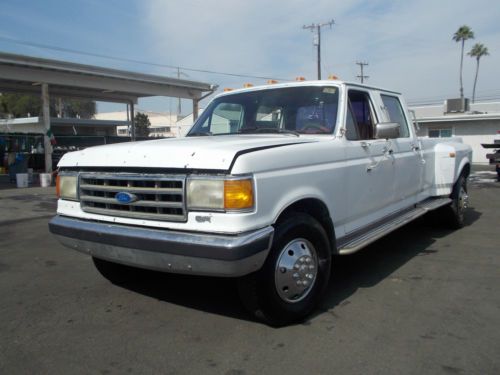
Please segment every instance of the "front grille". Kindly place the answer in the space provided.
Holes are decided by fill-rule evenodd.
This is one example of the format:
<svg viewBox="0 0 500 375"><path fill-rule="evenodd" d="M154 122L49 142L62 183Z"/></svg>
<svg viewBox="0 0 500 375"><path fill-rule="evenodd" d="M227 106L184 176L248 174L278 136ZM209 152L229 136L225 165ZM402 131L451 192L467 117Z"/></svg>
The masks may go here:
<svg viewBox="0 0 500 375"><path fill-rule="evenodd" d="M185 176L176 176L156 174L120 174L98 173L82 173L79 179L79 197L82 210L86 212L111 216L168 221L185 221L187 217L185 204L184 193ZM134 197L134 201L130 203L122 203L116 199L116 195L121 192L129 193Z"/></svg>

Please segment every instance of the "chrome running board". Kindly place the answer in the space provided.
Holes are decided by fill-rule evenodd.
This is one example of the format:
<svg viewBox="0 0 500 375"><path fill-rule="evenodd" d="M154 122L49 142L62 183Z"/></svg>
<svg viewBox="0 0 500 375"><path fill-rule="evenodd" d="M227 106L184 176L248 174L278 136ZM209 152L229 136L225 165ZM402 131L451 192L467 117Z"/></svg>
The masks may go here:
<svg viewBox="0 0 500 375"><path fill-rule="evenodd" d="M366 231L342 244L338 250L339 255L344 255L351 254L360 250L364 247L379 239L389 233L425 214L430 211L445 205L451 203L451 198L435 198L433 199L429 199L418 204L415 207L405 211L400 215L395 216L388 220L384 220L380 225L374 227L368 231Z"/></svg>

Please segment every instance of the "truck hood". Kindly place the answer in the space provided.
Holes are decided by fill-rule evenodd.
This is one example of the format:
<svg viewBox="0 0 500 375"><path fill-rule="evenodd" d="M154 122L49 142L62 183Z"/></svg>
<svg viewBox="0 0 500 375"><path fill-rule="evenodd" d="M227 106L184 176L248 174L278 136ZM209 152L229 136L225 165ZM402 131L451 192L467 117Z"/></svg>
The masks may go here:
<svg viewBox="0 0 500 375"><path fill-rule="evenodd" d="M59 163L58 167L130 167L200 169L223 170L229 170L235 158L240 154L276 147L313 142L318 141L313 138L309 138L278 134L274 135L264 134L266 135L237 135L176 138L137 142L131 142L93 147L78 151L65 154Z"/></svg>

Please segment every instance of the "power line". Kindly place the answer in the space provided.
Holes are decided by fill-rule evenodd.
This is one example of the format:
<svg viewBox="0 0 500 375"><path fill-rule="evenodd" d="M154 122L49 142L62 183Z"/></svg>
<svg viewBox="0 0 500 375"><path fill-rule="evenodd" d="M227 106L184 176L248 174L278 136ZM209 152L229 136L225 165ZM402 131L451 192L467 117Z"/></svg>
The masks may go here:
<svg viewBox="0 0 500 375"><path fill-rule="evenodd" d="M321 28L325 26L330 26L330 29L334 23L335 23L333 19L331 21L324 23L316 24L314 23L310 25L305 25L304 24L303 29L310 29L313 33L315 32L313 44L316 45L317 49L317 74L318 80L321 80Z"/></svg>
<svg viewBox="0 0 500 375"><path fill-rule="evenodd" d="M360 66L360 75L357 75L357 78L360 78L361 83L364 83L365 78L369 78L369 76L365 75L364 74L364 66L368 66L369 64L366 62L361 62L359 61L355 63Z"/></svg>
<svg viewBox="0 0 500 375"><path fill-rule="evenodd" d="M173 69L181 69L187 71L197 72L218 75L246 78L251 78L267 80L271 80L292 81L289 79L275 77L236 73L222 72L203 69L191 68L165 64L155 63L147 61L126 58L96 53L77 50L68 48L60 47L38 43L22 40L1 36L0 35L0 40L7 42L24 45L49 50L87 56L95 57L118 61L145 65Z"/></svg>

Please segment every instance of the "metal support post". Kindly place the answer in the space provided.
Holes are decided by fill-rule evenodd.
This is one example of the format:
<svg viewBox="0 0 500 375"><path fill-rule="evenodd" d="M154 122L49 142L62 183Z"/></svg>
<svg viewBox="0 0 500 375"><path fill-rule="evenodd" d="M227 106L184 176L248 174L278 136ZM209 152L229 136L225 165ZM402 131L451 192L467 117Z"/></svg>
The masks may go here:
<svg viewBox="0 0 500 375"><path fill-rule="evenodd" d="M193 101L193 123L197 120L198 116L199 106L199 100L198 98L194 98Z"/></svg>
<svg viewBox="0 0 500 375"><path fill-rule="evenodd" d="M131 131L131 135L132 141L134 141L136 140L135 121L134 106L134 102L131 102L130 105L130 115Z"/></svg>
<svg viewBox="0 0 500 375"><path fill-rule="evenodd" d="M321 80L321 27L320 25L316 25L317 29L317 79L320 80Z"/></svg>
<svg viewBox="0 0 500 375"><path fill-rule="evenodd" d="M48 84L46 83L41 83L42 110L42 114L44 130L44 142L45 164L45 173L52 173L52 146L49 138L47 133L50 129L50 106Z"/></svg>

